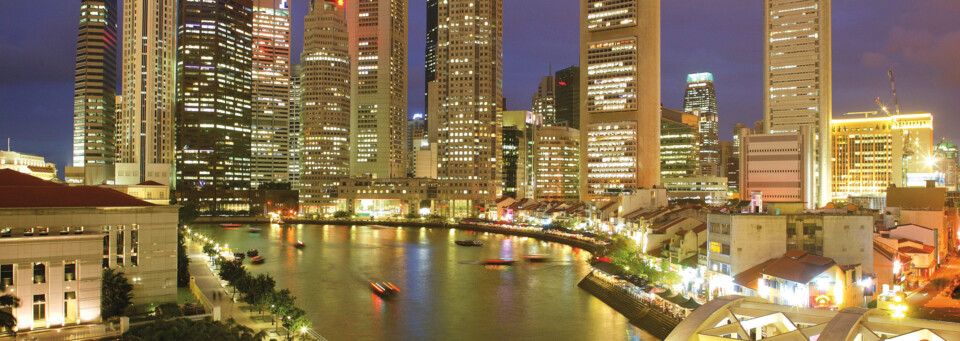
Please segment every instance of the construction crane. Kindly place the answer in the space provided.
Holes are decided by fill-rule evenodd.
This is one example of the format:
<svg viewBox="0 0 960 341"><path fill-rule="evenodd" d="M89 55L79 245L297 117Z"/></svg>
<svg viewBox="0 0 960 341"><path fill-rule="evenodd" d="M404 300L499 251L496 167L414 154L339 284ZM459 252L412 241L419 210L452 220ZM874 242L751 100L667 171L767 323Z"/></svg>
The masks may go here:
<svg viewBox="0 0 960 341"><path fill-rule="evenodd" d="M895 104L895 111L898 116L901 112L900 109L900 105L897 94L896 89L893 72L891 68L888 72L889 77L891 84L892 92Z"/></svg>

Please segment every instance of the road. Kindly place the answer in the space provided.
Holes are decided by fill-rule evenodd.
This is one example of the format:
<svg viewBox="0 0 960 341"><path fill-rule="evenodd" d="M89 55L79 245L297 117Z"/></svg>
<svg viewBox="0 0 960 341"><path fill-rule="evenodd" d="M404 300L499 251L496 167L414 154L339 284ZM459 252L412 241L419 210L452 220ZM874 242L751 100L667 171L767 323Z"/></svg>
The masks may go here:
<svg viewBox="0 0 960 341"><path fill-rule="evenodd" d="M953 322L960 321L960 302L955 301L951 302L942 298L934 301L941 290L928 285L906 297L906 301L911 310L906 314L911 317L916 318L949 321ZM943 278L950 282L954 280L960 273L960 258L952 257L936 271L934 275L931 279L938 278Z"/></svg>

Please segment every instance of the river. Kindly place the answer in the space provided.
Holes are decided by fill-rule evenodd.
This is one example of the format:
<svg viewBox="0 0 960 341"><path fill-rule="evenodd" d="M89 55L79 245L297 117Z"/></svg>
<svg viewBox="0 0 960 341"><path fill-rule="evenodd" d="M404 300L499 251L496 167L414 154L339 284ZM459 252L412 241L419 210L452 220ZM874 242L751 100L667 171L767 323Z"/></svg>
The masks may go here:
<svg viewBox="0 0 960 341"><path fill-rule="evenodd" d="M238 251L256 248L266 260L262 265L246 265L253 274L268 273L276 279L278 288L289 288L314 324L314 329L331 341L350 340L658 340L648 333L629 324L627 319L575 285L589 272L588 252L564 245L539 241L531 238L445 229L362 226L298 225L287 227L263 225L260 233L250 233L245 225L236 229L225 229L217 225L194 225L191 229L206 234ZM545 263L518 262L512 267L493 267L480 264L482 260L490 258L513 258L520 260L526 254L546 254L551 258ZM398 296L385 300L371 293L370 281L390 281L402 290ZM479 239L486 243L481 247L464 247L453 244L458 239ZM307 246L300 250L292 245L301 239Z"/></svg>

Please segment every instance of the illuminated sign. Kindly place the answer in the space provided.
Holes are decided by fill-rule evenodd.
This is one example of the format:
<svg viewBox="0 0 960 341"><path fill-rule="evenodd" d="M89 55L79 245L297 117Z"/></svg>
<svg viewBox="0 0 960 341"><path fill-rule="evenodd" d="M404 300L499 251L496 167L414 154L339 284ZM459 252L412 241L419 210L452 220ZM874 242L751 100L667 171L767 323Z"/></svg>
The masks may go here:
<svg viewBox="0 0 960 341"><path fill-rule="evenodd" d="M337 0L337 6L340 7L344 7L344 0Z"/></svg>

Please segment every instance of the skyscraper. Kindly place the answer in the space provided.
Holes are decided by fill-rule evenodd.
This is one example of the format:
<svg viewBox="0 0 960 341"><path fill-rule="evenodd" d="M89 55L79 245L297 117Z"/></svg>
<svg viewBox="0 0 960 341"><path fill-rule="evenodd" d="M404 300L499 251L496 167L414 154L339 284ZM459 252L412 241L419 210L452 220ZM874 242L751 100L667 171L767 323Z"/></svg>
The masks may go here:
<svg viewBox="0 0 960 341"><path fill-rule="evenodd" d="M215 2L181 1L179 7L177 43L177 84L176 115L177 131L176 176L179 201L194 202L201 214L218 215L246 215L250 208L248 192L251 179L251 155L252 39L252 0L224 0Z"/></svg>
<svg viewBox="0 0 960 341"><path fill-rule="evenodd" d="M719 176L721 166L719 162L719 131L717 101L713 76L710 72L687 74L684 102L684 111L698 116L699 120L700 148L700 162L701 174L705 176Z"/></svg>
<svg viewBox="0 0 960 341"><path fill-rule="evenodd" d="M118 41L116 0L81 0L81 8L76 59L74 103L73 166L83 168L84 184L93 185L114 179L116 111L116 58Z"/></svg>
<svg viewBox="0 0 960 341"><path fill-rule="evenodd" d="M436 49L438 38L438 0L427 0L426 31L425 62L425 94L429 92L428 84L436 79ZM427 102L430 99L428 95Z"/></svg>
<svg viewBox="0 0 960 341"><path fill-rule="evenodd" d="M699 118L694 114L673 109L663 108L661 116L660 161L660 172L661 178L695 177L700 175L700 169Z"/></svg>
<svg viewBox="0 0 960 341"><path fill-rule="evenodd" d="M289 136L290 57L290 9L287 0L255 0L253 10L253 41L252 60L253 94L252 98L251 179L253 188L265 183L288 182Z"/></svg>
<svg viewBox="0 0 960 341"><path fill-rule="evenodd" d="M579 129L580 123L580 68L576 66L572 66L556 72L554 77L556 82L555 91L555 102L556 118L552 124L569 126L575 129Z"/></svg>
<svg viewBox="0 0 960 341"><path fill-rule="evenodd" d="M806 158L813 164L813 171L805 181L811 182L805 186L810 192L804 199L810 207L821 206L830 201L831 191L830 124L832 106L831 0L764 0L764 133L798 132L804 126L811 127L810 131L816 147L809 150L812 154Z"/></svg>
<svg viewBox="0 0 960 341"><path fill-rule="evenodd" d="M303 71L301 65L295 65L291 70L289 104L289 137L288 141L289 145L288 172L291 185L291 189L299 189L301 174L301 142L302 138L301 127L301 119L303 104L303 89L302 85Z"/></svg>
<svg viewBox="0 0 960 341"><path fill-rule="evenodd" d="M311 0L310 9L305 18L304 48L301 55L303 99L303 106L301 114L301 170L300 201L301 211L307 213L331 213L335 210L338 196L337 189L349 176L350 146L350 75L347 27L342 7L329 0Z"/></svg>
<svg viewBox="0 0 960 341"><path fill-rule="evenodd" d="M575 129L563 126L547 126L536 131L535 146L535 201L563 201L571 203L579 202L579 143L580 133Z"/></svg>
<svg viewBox="0 0 960 341"><path fill-rule="evenodd" d="M407 169L407 176L413 176L417 167L416 162L416 152L427 142L427 135L428 131L427 122L425 115L420 113L416 113L407 121L406 136L406 147Z"/></svg>
<svg viewBox="0 0 960 341"><path fill-rule="evenodd" d="M346 1L351 72L350 163L351 175L371 175L376 178L400 178L406 176L405 142L407 117L407 0L380 0L376 1Z"/></svg>
<svg viewBox="0 0 960 341"><path fill-rule="evenodd" d="M439 198L448 205L442 208L451 216L463 216L484 211L501 193L500 169L501 163L501 121L503 46L502 0L446 0L438 4L439 22L444 23L438 27L437 60L438 144L438 176L441 184Z"/></svg>
<svg viewBox="0 0 960 341"><path fill-rule="evenodd" d="M541 116L547 125L553 125L556 119L556 88L555 79L551 71L551 74L547 76L543 76L538 86L538 90L534 95L532 103L533 112Z"/></svg>
<svg viewBox="0 0 960 341"><path fill-rule="evenodd" d="M123 16L122 115L118 119L116 137L118 150L115 181L120 185L136 184L149 180L172 186L174 159L175 65L176 53L175 48L176 0L128 0L123 3Z"/></svg>
<svg viewBox="0 0 960 341"><path fill-rule="evenodd" d="M503 128L501 136L502 162L503 195L519 199L532 197L534 193L534 146L535 132L538 126L542 125L543 121L541 115L528 111L502 111Z"/></svg>
<svg viewBox="0 0 960 341"><path fill-rule="evenodd" d="M580 96L581 100L580 120L581 146L580 192L583 200L587 200L616 195L624 190L653 187L659 184L660 174L659 152L660 124L660 2L643 0L581 0Z"/></svg>

